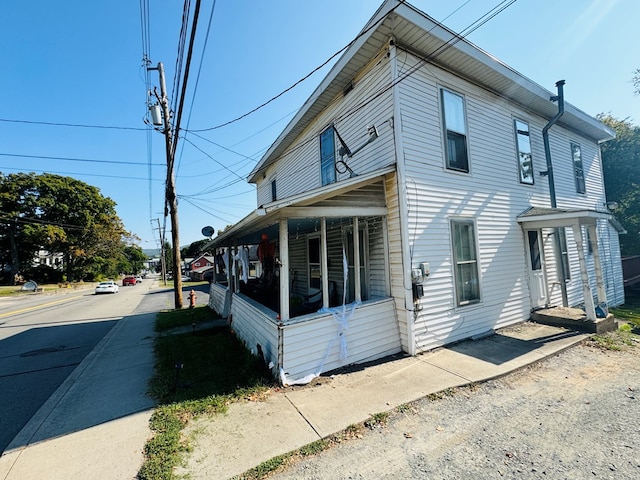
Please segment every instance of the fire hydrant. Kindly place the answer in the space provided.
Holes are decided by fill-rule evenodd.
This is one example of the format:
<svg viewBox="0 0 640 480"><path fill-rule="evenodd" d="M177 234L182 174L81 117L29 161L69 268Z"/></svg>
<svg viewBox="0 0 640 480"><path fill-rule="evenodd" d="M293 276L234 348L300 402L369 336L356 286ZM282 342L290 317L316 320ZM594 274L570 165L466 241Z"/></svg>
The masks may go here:
<svg viewBox="0 0 640 480"><path fill-rule="evenodd" d="M194 289L191 289L191 290L188 296L189 296L189 299L190 303L189 308L193 308L197 305L195 305L196 299L197 298Z"/></svg>

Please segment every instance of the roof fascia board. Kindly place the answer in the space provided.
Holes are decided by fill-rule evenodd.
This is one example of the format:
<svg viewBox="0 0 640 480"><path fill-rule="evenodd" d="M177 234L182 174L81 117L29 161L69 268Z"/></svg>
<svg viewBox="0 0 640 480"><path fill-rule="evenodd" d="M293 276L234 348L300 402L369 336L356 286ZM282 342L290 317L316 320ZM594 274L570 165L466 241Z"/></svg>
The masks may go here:
<svg viewBox="0 0 640 480"><path fill-rule="evenodd" d="M536 215L520 216L517 218L517 222L528 228L551 228L569 226L577 224L584 225L594 225L598 219L611 220L611 214L603 212L599 212L591 210L576 210L572 211L568 211Z"/></svg>
<svg viewBox="0 0 640 480"><path fill-rule="evenodd" d="M549 101L551 96L556 95L517 71L497 58L433 19L411 5L405 4L404 9L398 8L396 12L407 20L439 39L444 43L451 41L458 38L452 48L456 48L466 55L482 63L515 84L529 91L534 95ZM606 141L615 138L615 132L611 129L583 111L565 101L565 113L580 119L594 128L602 131L603 135L597 141ZM478 84L475 80L466 76L462 73L457 71L450 71L457 76L462 76L471 83ZM410 51L413 50L399 39L400 45ZM502 96L503 92L493 92ZM438 61L433 62L443 67ZM562 119L557 123L562 124ZM488 87L480 85L484 88Z"/></svg>

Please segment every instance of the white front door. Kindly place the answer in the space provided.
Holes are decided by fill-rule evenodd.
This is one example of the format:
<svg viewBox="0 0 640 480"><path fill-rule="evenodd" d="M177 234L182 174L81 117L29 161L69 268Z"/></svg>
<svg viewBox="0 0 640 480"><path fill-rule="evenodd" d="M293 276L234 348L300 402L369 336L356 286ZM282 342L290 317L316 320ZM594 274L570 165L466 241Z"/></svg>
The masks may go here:
<svg viewBox="0 0 640 480"><path fill-rule="evenodd" d="M547 290L544 263L544 251L542 241L541 230L525 230L528 255L529 279L529 286L532 308L540 308L547 305Z"/></svg>

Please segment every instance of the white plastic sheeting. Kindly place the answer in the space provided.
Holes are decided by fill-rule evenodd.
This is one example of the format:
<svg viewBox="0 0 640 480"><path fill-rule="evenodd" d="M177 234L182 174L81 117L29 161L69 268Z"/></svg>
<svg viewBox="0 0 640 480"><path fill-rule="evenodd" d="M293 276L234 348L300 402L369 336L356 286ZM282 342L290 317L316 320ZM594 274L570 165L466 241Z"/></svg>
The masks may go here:
<svg viewBox="0 0 640 480"><path fill-rule="evenodd" d="M338 330L336 336L329 342L325 354L316 371L316 372L299 379L292 379L288 378L282 367L280 370L280 379L283 386L298 385L307 384L320 375L336 341L339 341L340 347L340 356L341 360L346 361L348 357L348 346L345 332L349 327L349 321L352 317L356 309L361 304L360 300L346 305L346 301L348 278L348 262L345 250L343 244L343 302L341 306L330 308L321 308L318 313L331 313L338 325Z"/></svg>

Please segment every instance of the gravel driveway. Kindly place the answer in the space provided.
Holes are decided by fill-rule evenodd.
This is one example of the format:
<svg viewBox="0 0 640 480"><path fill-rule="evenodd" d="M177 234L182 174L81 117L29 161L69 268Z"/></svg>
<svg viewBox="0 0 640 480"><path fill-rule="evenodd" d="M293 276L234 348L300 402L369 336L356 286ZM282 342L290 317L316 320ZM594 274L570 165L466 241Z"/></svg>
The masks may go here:
<svg viewBox="0 0 640 480"><path fill-rule="evenodd" d="M580 345L535 365L497 380L448 392L442 396L426 398L397 410L383 424L361 429L322 453L294 462L284 470L269 477L275 479L504 479L639 479L640 475L640 350L637 344L622 351L601 350L592 345Z"/></svg>

